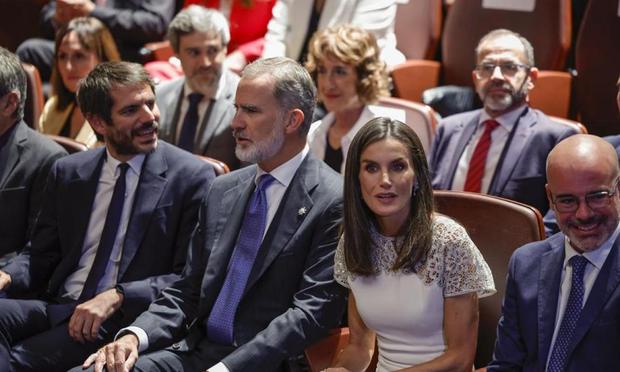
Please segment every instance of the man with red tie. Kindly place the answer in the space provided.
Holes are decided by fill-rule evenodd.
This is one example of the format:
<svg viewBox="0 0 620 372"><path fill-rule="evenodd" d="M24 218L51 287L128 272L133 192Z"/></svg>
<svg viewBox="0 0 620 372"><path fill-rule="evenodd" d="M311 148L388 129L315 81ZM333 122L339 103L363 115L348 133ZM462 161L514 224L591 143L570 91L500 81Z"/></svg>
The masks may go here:
<svg viewBox="0 0 620 372"><path fill-rule="evenodd" d="M549 209L544 187L546 182L545 161L549 152L561 139L576 133L575 129L552 121L543 113L528 106L527 97L529 90L533 88L539 72L534 65L534 55L532 45L519 34L501 28L490 32L481 39L476 49L477 63L472 75L477 92L483 104L483 109L450 116L439 123L437 134L431 150L430 163L434 188L485 193L512 199L537 207L543 214Z"/></svg>

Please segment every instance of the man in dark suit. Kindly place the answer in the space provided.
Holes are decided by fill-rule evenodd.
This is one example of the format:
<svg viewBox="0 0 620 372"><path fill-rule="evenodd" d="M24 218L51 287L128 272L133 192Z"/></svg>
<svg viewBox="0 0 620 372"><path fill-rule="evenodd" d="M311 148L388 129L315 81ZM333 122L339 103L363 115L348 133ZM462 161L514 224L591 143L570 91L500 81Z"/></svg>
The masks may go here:
<svg viewBox="0 0 620 372"><path fill-rule="evenodd" d="M51 0L41 9L41 26L45 39L38 38L28 39L19 46L16 52L22 61L35 65L39 70L44 81L48 81L50 77L54 55L54 39L57 28L62 25L77 17L94 17L101 21L111 32L118 46L122 59L135 62L143 62L139 50L148 42L160 41L164 35L168 24L175 14L176 8L176 0L142 0L138 1L118 0Z"/></svg>
<svg viewBox="0 0 620 372"><path fill-rule="evenodd" d="M534 65L533 47L525 38L511 31L501 29L490 32L481 39L476 49L477 65L472 74L476 89L484 105L483 109L450 116L440 122L433 144L430 159L433 187L439 189L479 192L505 197L534 206L544 214L548 209L544 186L546 182L545 161L549 152L561 139L576 133L576 129L552 121L540 111L529 108L527 102L528 91L534 87L538 72Z"/></svg>
<svg viewBox="0 0 620 372"><path fill-rule="evenodd" d="M30 292L40 292L36 299L22 300L0 299L0 371L26 371L65 370L81 362L101 345L112 339L117 330L133 321L158 295L161 290L179 278L185 264L188 243L195 225L200 202L215 175L213 168L192 155L163 142L158 142L157 131L158 110L155 104L154 87L150 77L140 65L126 62L101 63L81 83L78 93L80 108L91 125L105 139L106 147L67 156L57 161L50 172L43 207L30 243L0 274L0 289L6 290L10 297L23 296Z"/></svg>
<svg viewBox="0 0 620 372"><path fill-rule="evenodd" d="M189 269L182 279L172 285L128 328L121 331L117 341L101 349L85 362L85 367L95 362L96 370L101 370L105 362L112 371L134 366L134 371L178 371L183 370L236 371L282 371L287 358L296 355L339 323L344 307L346 292L333 280L333 259L342 211L342 182L339 175L310 153L306 141L314 107L315 89L307 70L286 57L258 60L245 68L236 93L237 112L232 125L237 143L236 152L241 160L256 164L216 179L201 209L198 229L193 244ZM138 359L138 352L151 351Z"/></svg>
<svg viewBox="0 0 620 372"><path fill-rule="evenodd" d="M66 155L66 151L49 139L29 128L23 121L24 106L26 99L26 76L16 56L0 46L0 208L0 267L4 266L9 255L21 249L29 238L39 212L43 191L49 170L55 160Z"/></svg>
<svg viewBox="0 0 620 372"><path fill-rule="evenodd" d="M157 87L157 101L162 116L160 132L161 138L188 151L217 159L224 162L232 169L238 169L240 164L234 152L235 144L230 124L235 112L234 99L239 77L223 66L230 34L226 18L218 11L198 6L190 6L179 13L170 24L168 31L168 38L174 51L180 60L185 76L165 83Z"/></svg>
<svg viewBox="0 0 620 372"><path fill-rule="evenodd" d="M617 155L613 147L601 138L588 135L577 135L564 140L550 152L547 166L548 182L546 189L551 207L556 213L561 232L541 242L530 243L516 250L510 261L507 284L493 360L487 371L616 371L620 362L620 333L618 327L620 308L620 240L619 213L620 203L619 188L620 172Z"/></svg>

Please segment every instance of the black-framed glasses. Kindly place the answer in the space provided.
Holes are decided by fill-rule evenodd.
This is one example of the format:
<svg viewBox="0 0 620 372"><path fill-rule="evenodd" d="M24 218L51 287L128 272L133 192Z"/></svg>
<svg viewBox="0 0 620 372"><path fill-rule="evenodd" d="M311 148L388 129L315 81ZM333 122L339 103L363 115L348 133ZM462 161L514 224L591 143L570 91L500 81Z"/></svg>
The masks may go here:
<svg viewBox="0 0 620 372"><path fill-rule="evenodd" d="M600 209L609 206L611 199L618 191L618 185L620 178L619 178L614 182L614 186L609 190L604 190L592 192L585 195L584 197L586 205L591 209ZM558 212L574 212L579 208L580 198L573 195L562 195L551 199Z"/></svg>
<svg viewBox="0 0 620 372"><path fill-rule="evenodd" d="M482 63L475 66L475 71L476 75L479 79L484 78L488 78L492 76L496 68L499 67L501 72L503 76L508 77L512 77L522 71L529 71L530 67L527 65L509 62L504 63Z"/></svg>

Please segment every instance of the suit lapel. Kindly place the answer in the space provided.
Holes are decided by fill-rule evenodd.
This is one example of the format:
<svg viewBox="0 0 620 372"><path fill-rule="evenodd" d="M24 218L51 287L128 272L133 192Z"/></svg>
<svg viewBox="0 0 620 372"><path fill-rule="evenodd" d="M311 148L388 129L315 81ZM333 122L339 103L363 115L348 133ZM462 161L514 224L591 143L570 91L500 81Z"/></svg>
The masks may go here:
<svg viewBox="0 0 620 372"><path fill-rule="evenodd" d="M153 213L156 208L166 186L167 182L165 176L168 166L163 154L164 143L160 143L156 150L148 155L145 159L138 183L125 238L121 260L118 274L118 278L122 278L138 249L148 228Z"/></svg>
<svg viewBox="0 0 620 372"><path fill-rule="evenodd" d="M19 160L27 144L26 127L22 127L22 122L15 124L17 127L13 128L14 133L10 134L13 138L8 140L6 144L0 153L0 164L5 164L0 170L3 172L0 175L0 190L4 188ZM12 143L14 143L18 151L11 151Z"/></svg>
<svg viewBox="0 0 620 372"><path fill-rule="evenodd" d="M204 154L217 128L221 123L222 116L224 113L223 106L227 103L219 100L210 100L210 102L199 127L199 133L194 143L194 149L198 150L195 152Z"/></svg>
<svg viewBox="0 0 620 372"><path fill-rule="evenodd" d="M600 312L620 282L620 267L618 251L618 245L620 245L620 235L616 240L602 268L597 277L578 320L571 342L568 349L569 357L578 343L579 344L596 319L598 318Z"/></svg>
<svg viewBox="0 0 620 372"><path fill-rule="evenodd" d="M168 139L170 143L177 143L177 127L179 120L180 111L184 96L183 88L185 79L179 79L178 83L165 98L164 103L166 110L161 122L170 124L163 127L167 131L160 137Z"/></svg>
<svg viewBox="0 0 620 372"><path fill-rule="evenodd" d="M551 249L542 256L541 260L538 284L538 332L539 336L538 353L539 357L538 359L540 370L544 370L554 329L562 268L564 257L564 234L559 234L549 242Z"/></svg>
<svg viewBox="0 0 620 372"><path fill-rule="evenodd" d="M252 166L252 170L240 176L236 185L225 192L218 206L217 217L216 228L214 232L209 232L214 234L214 238L207 249L212 249L206 267L201 288L202 293L201 297L206 299L201 302L202 307L198 313L207 315L209 310L218 295L227 272L228 267L237 239L242 222L244 217L246 205L255 187L253 178L256 173L256 167ZM217 287L217 291L212 289Z"/></svg>
<svg viewBox="0 0 620 372"><path fill-rule="evenodd" d="M256 260L249 277L244 293L246 293L264 273L273 261L281 252L309 213L313 205L309 192L318 184L318 168L315 164L316 160L308 155L299 168L292 180L281 202L277 212L259 249Z"/></svg>
<svg viewBox="0 0 620 372"><path fill-rule="evenodd" d="M515 123L516 126L514 135L506 144L508 147L500 163L498 163L500 173L494 176L494 179L489 189L489 194L497 195L501 194L503 190L510 178L510 176L523 153L523 150L530 136L533 132L533 127L536 123L536 117L533 110L527 109L529 111Z"/></svg>
<svg viewBox="0 0 620 372"><path fill-rule="evenodd" d="M461 131L461 134L455 133L455 136L458 136L459 140L453 153L454 154L451 158L451 162L449 167L447 170L447 177L443 178L449 182L445 187L447 189L451 189L458 163L468 143L472 137L476 129L478 123L479 117L479 113L470 120L470 121L465 123L461 123L461 127L456 130Z"/></svg>

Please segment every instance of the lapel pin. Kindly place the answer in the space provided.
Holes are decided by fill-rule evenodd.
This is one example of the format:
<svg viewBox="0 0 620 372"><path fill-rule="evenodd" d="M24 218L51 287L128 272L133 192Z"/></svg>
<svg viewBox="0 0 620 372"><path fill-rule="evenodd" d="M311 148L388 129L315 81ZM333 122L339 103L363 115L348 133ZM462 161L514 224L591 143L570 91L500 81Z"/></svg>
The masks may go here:
<svg viewBox="0 0 620 372"><path fill-rule="evenodd" d="M299 217L304 216L307 212L307 208L305 207L301 207L301 209L300 207L297 213Z"/></svg>

